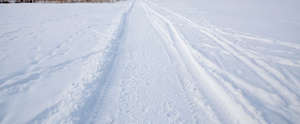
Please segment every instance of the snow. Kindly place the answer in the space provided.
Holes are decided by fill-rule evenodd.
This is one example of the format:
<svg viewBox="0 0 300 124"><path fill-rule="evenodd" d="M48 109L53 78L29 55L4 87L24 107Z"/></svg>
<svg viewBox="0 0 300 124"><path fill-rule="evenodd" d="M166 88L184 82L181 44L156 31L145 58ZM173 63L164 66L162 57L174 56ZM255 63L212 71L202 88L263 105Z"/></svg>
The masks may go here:
<svg viewBox="0 0 300 124"><path fill-rule="evenodd" d="M278 0L246 0L242 1L234 0L221 1L217 0L131 0L114 3L92 4L85 3L75 4L0 4L0 123L7 124L40 123L61 123L132 124L159 124L183 124L220 123L225 124L240 123L245 124L268 123L282 124L287 123L297 123L300 119L300 38L298 34L300 30L299 1L295 0L282 1Z"/></svg>

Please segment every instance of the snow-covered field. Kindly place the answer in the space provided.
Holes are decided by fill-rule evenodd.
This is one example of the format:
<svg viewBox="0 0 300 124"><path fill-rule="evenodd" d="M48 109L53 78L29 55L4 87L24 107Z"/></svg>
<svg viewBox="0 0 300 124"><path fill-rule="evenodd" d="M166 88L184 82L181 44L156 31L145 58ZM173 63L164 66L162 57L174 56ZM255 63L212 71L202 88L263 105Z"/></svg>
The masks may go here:
<svg viewBox="0 0 300 124"><path fill-rule="evenodd" d="M110 4L0 4L0 124L7 124L43 123L52 124L60 123L65 124L165 124L231 124L235 123L246 124L266 123L285 124L295 124L300 122L300 14L300 2L295 0L163 0L131 0Z"/></svg>

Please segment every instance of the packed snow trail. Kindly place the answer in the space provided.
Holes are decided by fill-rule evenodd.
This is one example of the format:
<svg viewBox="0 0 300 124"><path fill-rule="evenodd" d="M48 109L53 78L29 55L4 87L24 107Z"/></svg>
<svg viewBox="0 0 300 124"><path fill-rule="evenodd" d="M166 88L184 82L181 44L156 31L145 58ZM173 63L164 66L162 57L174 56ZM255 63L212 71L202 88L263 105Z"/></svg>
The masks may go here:
<svg viewBox="0 0 300 124"><path fill-rule="evenodd" d="M119 70L111 74L110 78L112 79L111 84L116 85L120 88L111 86L105 101L109 101L107 104L100 104L105 111L97 117L101 123L107 123L104 121L110 121L118 123L144 123L148 121L140 116L148 113L143 110L149 106L157 108L166 104L165 108L158 109L160 110L168 109L167 112L163 111L153 111L158 114L152 119L148 119L152 123L195 123L212 121L208 123L266 123L272 120L265 120L261 113L243 94L236 91L233 86L225 86L218 84L219 80L224 80L220 75L208 73L196 60L192 53L193 49L176 29L171 21L153 9L146 2L138 1L129 17L129 21L126 33L126 39L119 53L117 61L113 70ZM163 89L164 84L159 84L155 87L156 82L168 82L167 86L171 86L170 81L173 85L173 89L181 89L182 91L176 90L178 95L174 96L166 93L166 90L171 93L170 89ZM162 74L164 79L169 79L166 81L153 81L145 80L154 87L150 88L148 85L143 86L145 79L159 79ZM292 93L285 97L292 97L292 106L298 107L299 102L297 97ZM242 57L240 61L244 61L258 71L263 71L247 59ZM223 47L234 55L238 54L226 44L219 42ZM243 81L231 74L227 74L238 83ZM177 110L174 108L178 107L189 108L186 113L182 110ZM155 94L151 93L145 93L148 89L155 90ZM160 53L166 60L160 59L156 52ZM142 75L147 72L152 72L150 77ZM148 20L142 19L144 14L148 16ZM164 68L173 68L164 73ZM297 111L290 109L288 111L297 114ZM172 117L168 111L176 113ZM288 93L291 91L287 90L279 93ZM203 33L209 36L212 35L200 30ZM153 100L148 96L157 96ZM182 99L186 99L181 103L176 103ZM211 39L218 41L213 35ZM271 78L265 80L277 81ZM152 60L144 61L148 58L152 58ZM172 80L168 78L169 76L174 77ZM161 93L162 99L157 95ZM121 98L118 100L114 99L117 97ZM155 103L149 102L155 100ZM286 117L283 115L282 120ZM150 33L152 37L148 37ZM164 46L160 48L156 46ZM168 101L171 97L172 101ZM171 108L168 106L176 106ZM111 104L116 102L116 105ZM215 64L211 62L208 64ZM268 72L262 72L263 74Z"/></svg>
<svg viewBox="0 0 300 124"><path fill-rule="evenodd" d="M63 19L64 15L45 20L36 16L39 25L33 26L28 22L26 27L18 22L13 22L7 26L0 25L9 31L0 30L0 43L4 45L1 49L0 63L7 66L0 66L4 71L0 72L0 123L45 123L50 124L57 123L132 124L199 124L203 123L216 124L226 124L239 123L243 124L296 123L300 120L300 78L296 75L300 74L300 44L270 39L236 31L223 29L210 23L207 18L202 17L197 20L174 10L170 7L153 0L131 0L111 5L107 4L96 6L86 5L82 8L98 10L101 6L104 13L117 9L114 13L101 15L96 11L90 15L86 13L65 12L72 15ZM68 23L75 18L80 23L75 26L71 25L73 30L65 30L66 36L54 35L60 38L62 42L57 42L55 38L51 41L39 43L39 41L47 40L48 33L58 30L49 28ZM31 56L9 57L15 52L11 49L20 41L25 48L19 47L23 51ZM13 60L22 60L22 57L30 59L23 62L29 66L19 65L13 69L10 65L18 64ZM19 38L23 30L30 36L22 36L31 44L26 46ZM80 18L79 14L87 14L85 18ZM64 5L68 10L72 10L69 5ZM37 55L31 52L37 50ZM35 32L38 28L41 32ZM7 16L8 20L13 17ZM15 27L11 24L19 25Z"/></svg>

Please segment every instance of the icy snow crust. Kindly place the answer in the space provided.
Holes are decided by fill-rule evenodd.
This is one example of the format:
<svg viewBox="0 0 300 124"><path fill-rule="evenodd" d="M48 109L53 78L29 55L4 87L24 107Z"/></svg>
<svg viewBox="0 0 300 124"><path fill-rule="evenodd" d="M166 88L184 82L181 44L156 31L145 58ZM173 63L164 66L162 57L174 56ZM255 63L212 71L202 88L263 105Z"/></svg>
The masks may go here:
<svg viewBox="0 0 300 124"><path fill-rule="evenodd" d="M129 0L129 1L110 4L14 4L0 5L0 124L42 123L53 124L59 123L68 124L81 124L85 123L106 124L110 123L119 124L227 124L239 123L243 124L270 123L281 124L298 123L300 118L300 36L296 34L300 33L300 17L297 13L299 2L291 0L284 2L277 0L272 1L248 0L241 2L234 0L223 1L213 0L209 1L201 0Z"/></svg>

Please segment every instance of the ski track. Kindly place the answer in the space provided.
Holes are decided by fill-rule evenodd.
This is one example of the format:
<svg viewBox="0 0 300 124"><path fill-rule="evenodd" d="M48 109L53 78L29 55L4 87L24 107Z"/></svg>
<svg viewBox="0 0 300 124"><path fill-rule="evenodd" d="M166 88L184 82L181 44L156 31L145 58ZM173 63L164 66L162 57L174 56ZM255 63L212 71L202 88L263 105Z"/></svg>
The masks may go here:
<svg viewBox="0 0 300 124"><path fill-rule="evenodd" d="M238 35L235 33L234 35L225 32L211 25L207 25L201 26L182 16L178 14L164 8L159 8L160 12L165 11L167 14L172 15L177 19L183 20L187 24L191 25L191 27L195 27L201 33L205 34L213 40L226 51L233 55L248 66L248 67L252 68L255 73L267 82L269 86L273 89L271 92L267 92L263 89L255 88L248 83L238 77L220 69L219 67L200 53L194 48L190 48L192 52L196 54L203 64L200 65L205 66L211 65L207 71L210 72L212 77L223 82L227 82L224 88L230 91L226 91L232 94L232 98L236 98L240 102L239 104L244 106L244 109L248 108L249 115L258 116L253 118L259 119L260 123L266 123L263 116L265 116L264 113L257 111L257 109L263 109L261 108L257 108L249 103L249 99L243 95L243 91L248 91L252 88L250 93L254 93L258 91L262 92L267 95L267 94L276 99L270 100L270 102L275 100L282 104L281 106L286 106L282 111L274 110L268 110L271 111L277 111L280 116L285 120L289 120L286 112L292 112L296 115L298 111L293 110L293 107L299 108L299 98L297 95L297 90L296 92L287 87L290 81L280 71L258 58L263 58L249 52L245 49L229 41L226 37L231 37L236 36L253 40L257 40L263 42L273 43L287 47L296 48L299 52L298 44L291 44L278 41L275 42L271 40L243 35L243 34ZM172 26L171 22L158 13L154 12L159 16L165 20ZM227 76L231 82L225 81L227 80L222 77ZM298 67L298 64L290 64L290 66ZM235 88L240 85L244 85L243 88ZM158 8L157 5L153 5L153 3L147 2L150 4ZM260 99L261 101L269 97L265 97ZM257 94L258 95L253 97L261 97L261 95ZM242 84L231 84L233 83L244 83ZM293 63L292 61L287 63ZM273 102L268 104L274 104ZM265 106L266 108L270 107ZM226 34L226 36L222 35ZM289 121L286 122L290 123ZM288 103L285 102L288 101Z"/></svg>
<svg viewBox="0 0 300 124"><path fill-rule="evenodd" d="M180 35L170 21L152 9L148 7L148 11L159 18L160 20L158 21L163 21L168 29L158 29L160 28L164 26L165 25L160 25L156 26L157 29L163 33L171 33L169 34L162 34L167 37L166 39L170 41L176 43L173 43L176 51L178 55L183 62L184 65L187 70L193 77L190 78L194 79L190 82L199 82L199 83L191 87L196 88L195 92L191 92L194 94L193 98L201 97L202 93L212 107L214 111L221 110L228 112L231 112L228 110L235 111L231 113L228 113L231 115L226 117L228 117L229 118L224 118L227 114L223 113L216 112L219 119L223 122L232 123L245 121L244 123L248 122L257 123L249 117L247 113L245 113L241 108L237 108L241 106L232 101L230 96L223 95L228 93L226 93L222 87L219 86L216 81L205 72L203 67L199 66L194 59L191 54L189 50L189 46L185 44L186 42ZM214 98L208 97L213 94L215 94L215 96L221 96L221 94L223 94L222 98ZM224 104L223 105L219 104L218 103L217 99L222 100ZM239 117L237 117L242 114L243 116L242 120L241 121ZM188 66L192 64L195 69L194 69ZM204 82L206 82L209 84L200 84ZM171 32L166 32L169 30ZM234 114L239 113L239 115ZM163 30L168 30L166 31ZM200 78L198 77L201 76Z"/></svg>
<svg viewBox="0 0 300 124"><path fill-rule="evenodd" d="M99 118L105 119L106 115L103 106L109 104L107 99L118 99L116 111L104 123L112 123L124 122L140 123L141 118L133 110L141 108L143 114L154 110L150 104L141 97L152 95L145 91L141 93L141 87L150 88L143 76L143 72L135 71L138 67L131 65L135 60L128 60L128 62L119 62L120 49L126 40L128 24L132 11L143 11L151 26L162 39L163 54L167 56L168 63L176 65L174 80L178 81L178 96L187 104L188 110L192 115L192 121L186 120L186 116L180 112L179 102L171 96L162 96L166 98L159 104L162 109L154 112L164 116L169 123L176 124L183 124L189 122L197 124L201 123L230 124L234 123L251 124L259 123L263 124L272 123L296 123L300 115L300 89L299 79L294 72L287 69L289 67L300 69L300 61L297 56L293 59L273 54L277 52L288 52L292 55L297 55L300 51L300 44L274 40L232 30L221 29L211 24L204 18L202 23L195 22L182 15L148 0L130 0L126 9L112 22L109 29L103 34L94 29L84 27L73 34L45 54L36 54L33 58L33 62L25 68L17 72L0 77L0 96L7 96L26 91L34 84L44 77L75 64L82 64L79 80L73 83L67 89L48 105L48 107L26 123L45 123L49 124L58 123L70 124L75 123L97 123ZM98 36L103 36L88 54L46 67L41 67L40 65L56 57L67 55L72 48L71 42L79 35L83 35L88 30L93 30ZM195 33L203 35L211 44L204 44L200 47L190 40L190 36L185 33L186 28L192 29ZM114 73L118 71L117 64L123 64L128 70L132 71L130 76L124 79L120 79L120 83L115 84ZM243 42L250 41L258 44L268 45L278 49L272 49L266 54L252 46L244 46ZM235 70L239 65L245 68L232 73L221 60L227 57L231 59L237 64ZM14 40L20 38L15 34L29 29L23 28L2 33L0 38ZM211 56L205 52L204 47L220 50ZM255 80L249 81L241 74L245 69ZM109 96L109 90L118 87L117 96ZM28 37L38 37L33 31L28 33ZM41 22L42 25L58 20L54 19ZM144 66L145 71L151 72L151 66ZM130 58L134 58L138 55L128 53ZM143 120L143 123L152 123L152 120ZM7 57L0 54L0 61ZM138 83L143 77L143 83ZM35 50L39 52L39 45ZM0 123L2 118L0 112ZM105 44L103 49L103 40Z"/></svg>

